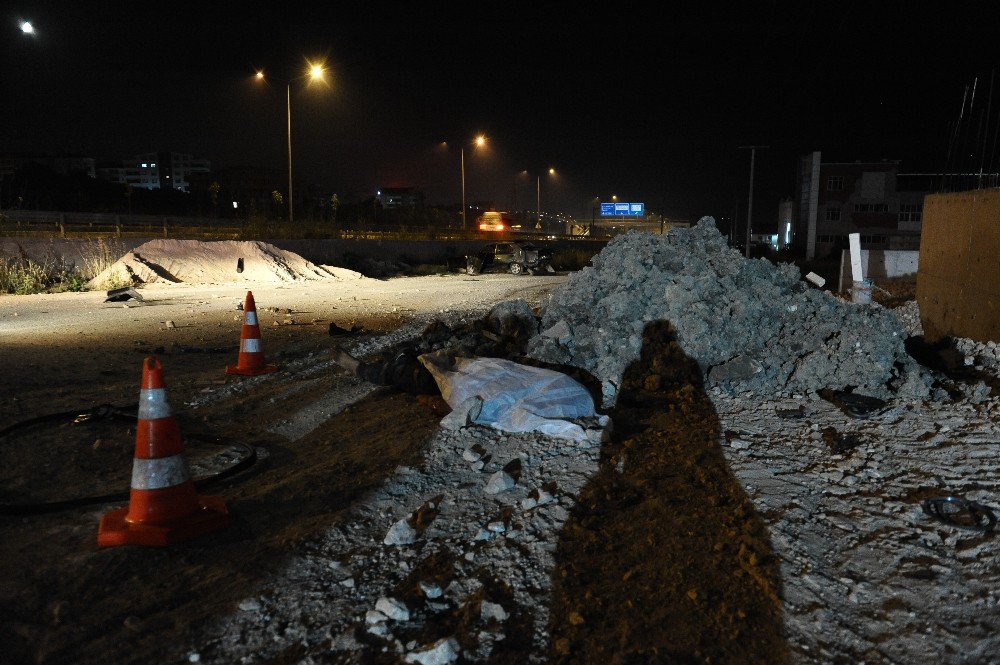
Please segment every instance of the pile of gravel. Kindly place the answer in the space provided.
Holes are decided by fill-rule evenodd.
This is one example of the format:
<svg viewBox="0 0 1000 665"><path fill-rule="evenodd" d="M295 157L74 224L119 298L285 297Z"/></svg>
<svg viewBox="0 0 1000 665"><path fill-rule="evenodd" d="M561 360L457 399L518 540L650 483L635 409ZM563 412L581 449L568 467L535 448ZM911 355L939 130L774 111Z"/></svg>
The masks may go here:
<svg viewBox="0 0 1000 665"><path fill-rule="evenodd" d="M769 394L789 394L825 389L850 389L873 396L919 398L929 394L930 379L907 354L904 347L905 332L896 316L880 308L846 303L804 284L796 267L787 263L777 266L764 259L748 260L727 245L711 217L702 218L693 229L675 229L664 235L633 232L614 238L591 264L553 292L542 319L542 332L529 342L529 355L542 361L574 365L591 372L602 384L605 407L615 404L626 367L639 359L644 328L651 322L668 321L674 326L680 347L699 364L710 386Z"/></svg>

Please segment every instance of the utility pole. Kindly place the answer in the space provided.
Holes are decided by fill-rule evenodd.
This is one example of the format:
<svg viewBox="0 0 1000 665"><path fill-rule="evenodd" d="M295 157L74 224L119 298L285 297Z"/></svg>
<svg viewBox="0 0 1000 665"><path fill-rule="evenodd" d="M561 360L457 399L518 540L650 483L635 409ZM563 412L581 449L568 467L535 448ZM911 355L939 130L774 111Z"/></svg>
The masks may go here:
<svg viewBox="0 0 1000 665"><path fill-rule="evenodd" d="M536 181L536 220L537 218L535 229L542 229L540 214L540 174Z"/></svg>
<svg viewBox="0 0 1000 665"><path fill-rule="evenodd" d="M286 87L286 106L287 128L288 164L288 191L289 199L288 203L289 225L293 224L293 177L292 172L291 129L290 94L290 81Z"/></svg>
<svg viewBox="0 0 1000 665"><path fill-rule="evenodd" d="M748 210L746 224L746 233L745 256L749 259L750 253L751 225L752 213L753 193L755 154L757 148L765 149L771 146L759 145L749 145L747 146L739 146L739 149L747 149L751 150L750 172L750 179L748 201Z"/></svg>
<svg viewBox="0 0 1000 665"><path fill-rule="evenodd" d="M462 215L461 213L462 221L462 226L463 234L466 230L466 211L465 188L464 150L464 146L461 150L461 193Z"/></svg>

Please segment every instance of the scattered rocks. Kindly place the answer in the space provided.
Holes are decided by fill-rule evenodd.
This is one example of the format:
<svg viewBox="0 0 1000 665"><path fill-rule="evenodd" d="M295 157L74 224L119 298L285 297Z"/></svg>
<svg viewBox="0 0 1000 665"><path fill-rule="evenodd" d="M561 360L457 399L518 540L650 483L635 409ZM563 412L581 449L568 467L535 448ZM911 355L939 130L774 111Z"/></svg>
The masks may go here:
<svg viewBox="0 0 1000 665"><path fill-rule="evenodd" d="M484 489L487 494L498 494L510 490L515 486L516 482L514 478L503 469L492 474Z"/></svg>
<svg viewBox="0 0 1000 665"><path fill-rule="evenodd" d="M509 618L509 614L504 609L501 605L484 600L481 604L480 613L481 617L484 621L495 620L500 622L504 622Z"/></svg>
<svg viewBox="0 0 1000 665"><path fill-rule="evenodd" d="M454 662L459 658L460 650L457 641L452 638L445 638L436 642L425 650L412 652L408 653L404 659L406 663L416 663L420 665L446 665Z"/></svg>
<svg viewBox="0 0 1000 665"><path fill-rule="evenodd" d="M405 604L393 598L383 596L377 601L375 609L380 612L388 618L397 621L408 621L410 617L409 610Z"/></svg>
<svg viewBox="0 0 1000 665"><path fill-rule="evenodd" d="M483 404L483 399L478 396L472 396L463 401L458 408L455 409L441 420L440 425L444 428L450 430L456 430L466 426L476 420L481 412Z"/></svg>
<svg viewBox="0 0 1000 665"><path fill-rule="evenodd" d="M383 541L384 545L407 545L416 542L418 535L416 529L409 524L409 517L398 520L392 525L388 531Z"/></svg>

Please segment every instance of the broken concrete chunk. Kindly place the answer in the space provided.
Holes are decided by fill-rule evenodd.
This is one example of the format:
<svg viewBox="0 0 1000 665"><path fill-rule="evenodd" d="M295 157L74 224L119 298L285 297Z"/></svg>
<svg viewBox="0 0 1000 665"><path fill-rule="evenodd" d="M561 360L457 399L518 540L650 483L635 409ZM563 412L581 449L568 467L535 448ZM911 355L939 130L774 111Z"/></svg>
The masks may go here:
<svg viewBox="0 0 1000 665"><path fill-rule="evenodd" d="M454 662L458 659L460 650L458 642L453 638L444 638L436 642L424 650L411 652L406 655L404 659L406 663L416 663L420 665L447 665Z"/></svg>
<svg viewBox="0 0 1000 665"><path fill-rule="evenodd" d="M501 470L496 472L491 476L484 489L487 494L498 494L512 489L516 484L514 478L504 470Z"/></svg>
<svg viewBox="0 0 1000 665"><path fill-rule="evenodd" d="M826 281L825 279L814 272L809 272L805 277L806 280L818 287L821 288L825 285Z"/></svg>
<svg viewBox="0 0 1000 665"><path fill-rule="evenodd" d="M383 614L387 617L396 621L409 621L409 612L407 606L397 599L383 596L378 599L375 609Z"/></svg>
<svg viewBox="0 0 1000 665"><path fill-rule="evenodd" d="M557 323L541 333L542 336L556 341L561 345L567 345L573 338L572 331L568 323L564 320L557 321Z"/></svg>
<svg viewBox="0 0 1000 665"><path fill-rule="evenodd" d="M366 624L370 625L387 621L388 617L383 613L377 610L368 610L366 613L365 620Z"/></svg>
<svg viewBox="0 0 1000 665"><path fill-rule="evenodd" d="M479 461L487 451L482 445L478 444L474 444L463 452L463 459L471 463Z"/></svg>
<svg viewBox="0 0 1000 665"><path fill-rule="evenodd" d="M435 599L442 596L443 592L440 586L434 583L421 581L419 585L426 598Z"/></svg>
<svg viewBox="0 0 1000 665"><path fill-rule="evenodd" d="M501 605L484 600L481 604L481 618L485 621L492 619L502 622L508 619L509 615Z"/></svg>
<svg viewBox="0 0 1000 665"><path fill-rule="evenodd" d="M392 525L384 538L383 543L387 545L407 545L416 542L417 538L417 532L409 523L409 518L403 518Z"/></svg>
<svg viewBox="0 0 1000 665"><path fill-rule="evenodd" d="M457 408L443 418L440 423L443 428L447 430L458 430L474 421L480 415L483 404L483 399L478 396L472 396L463 401Z"/></svg>

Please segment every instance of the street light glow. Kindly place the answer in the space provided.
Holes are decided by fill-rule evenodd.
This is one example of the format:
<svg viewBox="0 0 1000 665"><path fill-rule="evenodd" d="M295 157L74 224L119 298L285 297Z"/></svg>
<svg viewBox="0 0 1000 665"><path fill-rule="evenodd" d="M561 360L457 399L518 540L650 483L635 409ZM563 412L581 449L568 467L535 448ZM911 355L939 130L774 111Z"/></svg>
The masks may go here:
<svg viewBox="0 0 1000 665"><path fill-rule="evenodd" d="M478 147L483 147L486 143L486 139L485 135L478 135L475 139L475 145Z"/></svg>
<svg viewBox="0 0 1000 665"><path fill-rule="evenodd" d="M550 175L554 175L555 173L555 169L553 168L549 168L548 172Z"/></svg>
<svg viewBox="0 0 1000 665"><path fill-rule="evenodd" d="M325 72L325 66L321 63L310 63L309 68L309 75L312 80L323 80Z"/></svg>
<svg viewBox="0 0 1000 665"><path fill-rule="evenodd" d="M262 80L266 77L263 70L257 70L255 74L255 78L258 80Z"/></svg>
<svg viewBox="0 0 1000 665"><path fill-rule="evenodd" d="M31 35L35 34L34 27L30 21L21 21L20 28L23 34L27 35Z"/></svg>

